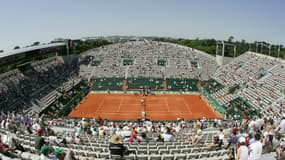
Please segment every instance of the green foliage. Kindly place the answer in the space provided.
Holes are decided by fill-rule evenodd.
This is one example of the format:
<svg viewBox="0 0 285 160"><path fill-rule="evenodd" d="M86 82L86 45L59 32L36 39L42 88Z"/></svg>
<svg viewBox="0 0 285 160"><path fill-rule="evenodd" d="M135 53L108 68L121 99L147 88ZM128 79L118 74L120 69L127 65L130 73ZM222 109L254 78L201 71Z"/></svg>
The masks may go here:
<svg viewBox="0 0 285 160"><path fill-rule="evenodd" d="M209 93L213 93L216 92L221 89L224 88L224 85L214 79L210 79L206 81L204 81L203 80L202 85L205 90Z"/></svg>
<svg viewBox="0 0 285 160"><path fill-rule="evenodd" d="M241 88L242 87L238 84L235 85L229 88L228 92L231 94L235 94L233 93L235 92Z"/></svg>
<svg viewBox="0 0 285 160"><path fill-rule="evenodd" d="M72 111L72 108L70 106L67 106L63 107L63 109L59 111L58 115L59 117L66 116Z"/></svg>
<svg viewBox="0 0 285 160"><path fill-rule="evenodd" d="M81 81L80 83L75 86L69 91L65 93L58 99L56 101L41 112L42 113L50 115L57 115L57 117L67 116L72 110L89 92L89 83L86 81ZM59 104L60 102L63 106L63 108L59 108L56 104Z"/></svg>
<svg viewBox="0 0 285 160"><path fill-rule="evenodd" d="M110 44L112 44L112 43L106 40L88 40L86 41L80 41L75 48L75 54L80 54L88 50L102 46Z"/></svg>
<svg viewBox="0 0 285 160"><path fill-rule="evenodd" d="M218 40L212 39L198 39L200 38L192 39L184 39L180 38L176 39L172 38L154 38L155 41L159 41L166 42L174 43L185 46L200 50L212 55L216 55L216 44ZM234 41L234 37L230 36L227 41L224 42L229 43L236 45L236 56L238 56L250 50L255 52L256 50L256 43L250 43L246 42L243 38L241 41ZM278 57L278 45L271 45L271 53L269 54L269 50L267 47L263 47L262 52L262 54L269 55L275 57ZM285 53L284 49L282 49L279 56L281 58L283 58ZM264 45L269 45L269 43L264 42L263 41ZM257 52L261 52L261 48L259 47Z"/></svg>
<svg viewBox="0 0 285 160"><path fill-rule="evenodd" d="M153 40L160 41L174 43L185 46L193 48L200 50L201 50L210 54L215 55L216 49L216 40L214 39L207 39L199 40L198 38L193 40L187 39L181 39L163 38L156 38Z"/></svg>
<svg viewBox="0 0 285 160"><path fill-rule="evenodd" d="M239 119L243 118L244 116L255 117L259 112L259 110L257 110L249 103L242 98L241 97L237 97L229 102L229 106L226 109L226 113L225 113L228 117L232 118Z"/></svg>
<svg viewBox="0 0 285 160"><path fill-rule="evenodd" d="M19 49L20 49L20 46L16 46L15 45L14 50Z"/></svg>

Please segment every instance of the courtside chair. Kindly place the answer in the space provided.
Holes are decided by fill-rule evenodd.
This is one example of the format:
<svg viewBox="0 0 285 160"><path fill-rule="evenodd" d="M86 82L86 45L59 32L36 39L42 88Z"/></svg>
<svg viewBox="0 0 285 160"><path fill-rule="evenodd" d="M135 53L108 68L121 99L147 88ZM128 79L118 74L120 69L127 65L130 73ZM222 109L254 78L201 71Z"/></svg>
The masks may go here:
<svg viewBox="0 0 285 160"><path fill-rule="evenodd" d="M157 142L153 141L151 141L150 140L149 145L157 145Z"/></svg>
<svg viewBox="0 0 285 160"><path fill-rule="evenodd" d="M162 145L157 147L160 149L167 149L167 146Z"/></svg>
<svg viewBox="0 0 285 160"><path fill-rule="evenodd" d="M148 154L148 150L146 149L138 149L137 153L140 154Z"/></svg>
<svg viewBox="0 0 285 160"><path fill-rule="evenodd" d="M195 153L191 153L187 155L187 159L195 160L194 159L196 160L197 158L198 160L199 154Z"/></svg>
<svg viewBox="0 0 285 160"><path fill-rule="evenodd" d="M166 154L162 156L162 160L174 160L175 156L174 158L174 155Z"/></svg>
<svg viewBox="0 0 285 160"><path fill-rule="evenodd" d="M186 160L187 159L187 155L185 154L176 154L175 156L175 160Z"/></svg>
<svg viewBox="0 0 285 160"><path fill-rule="evenodd" d="M202 152L201 154L200 152L199 159L205 159L209 157L210 155L210 153L206 152Z"/></svg>
<svg viewBox="0 0 285 160"><path fill-rule="evenodd" d="M96 152L90 151L88 151L87 154L88 158L89 157L97 158L97 156Z"/></svg>
<svg viewBox="0 0 285 160"><path fill-rule="evenodd" d="M111 154L110 156L112 160L123 160L125 159L120 156L122 155L113 155Z"/></svg>
<svg viewBox="0 0 285 160"><path fill-rule="evenodd" d="M145 150L147 149L147 146L145 145L139 145L138 148L137 146L138 150L142 150L140 149Z"/></svg>
<svg viewBox="0 0 285 160"><path fill-rule="evenodd" d="M109 159L110 157L110 153L98 153L98 157L104 159Z"/></svg>
<svg viewBox="0 0 285 160"><path fill-rule="evenodd" d="M135 160L136 156L135 158L135 155L131 154L129 155L124 156L124 160Z"/></svg>
<svg viewBox="0 0 285 160"><path fill-rule="evenodd" d="M136 156L137 160L148 160L148 155L138 155Z"/></svg>
<svg viewBox="0 0 285 160"><path fill-rule="evenodd" d="M170 152L170 154L178 154L182 151L179 149L171 149Z"/></svg>
<svg viewBox="0 0 285 160"><path fill-rule="evenodd" d="M219 153L215 151L211 153L210 157L213 157L218 156Z"/></svg>
<svg viewBox="0 0 285 160"><path fill-rule="evenodd" d="M186 154L192 153L191 152L191 148L183 148L182 150L181 148L181 153Z"/></svg>
<svg viewBox="0 0 285 160"><path fill-rule="evenodd" d="M167 148L168 150L175 149L176 149L176 146L174 145L168 145Z"/></svg>
<svg viewBox="0 0 285 160"><path fill-rule="evenodd" d="M160 155L150 155L149 158L149 160L161 160L162 158L162 156Z"/></svg>
<svg viewBox="0 0 285 160"><path fill-rule="evenodd" d="M197 147L192 149L192 153L197 153L201 151L201 149Z"/></svg>
<svg viewBox="0 0 285 160"><path fill-rule="evenodd" d="M188 146L182 145L177 145L177 149L183 149L187 147Z"/></svg>
<svg viewBox="0 0 285 160"><path fill-rule="evenodd" d="M153 149L157 150L159 148L155 145L149 145L148 149L149 147L149 149Z"/></svg>
<svg viewBox="0 0 285 160"><path fill-rule="evenodd" d="M155 155L159 154L159 150L157 149L150 149L148 150L150 155L153 154L157 154Z"/></svg>
<svg viewBox="0 0 285 160"><path fill-rule="evenodd" d="M139 144L143 146L144 144L145 146L149 143L147 142L142 142Z"/></svg>
<svg viewBox="0 0 285 160"><path fill-rule="evenodd" d="M165 149L160 149L159 152L159 154L163 155L164 154L169 154L169 150Z"/></svg>

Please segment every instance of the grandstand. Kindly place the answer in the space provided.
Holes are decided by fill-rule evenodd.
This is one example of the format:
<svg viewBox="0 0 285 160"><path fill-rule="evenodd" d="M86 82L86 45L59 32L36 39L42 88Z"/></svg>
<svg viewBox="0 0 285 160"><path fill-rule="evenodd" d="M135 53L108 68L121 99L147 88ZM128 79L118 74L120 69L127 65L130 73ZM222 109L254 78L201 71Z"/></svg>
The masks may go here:
<svg viewBox="0 0 285 160"><path fill-rule="evenodd" d="M40 159L39 152L34 145L34 141L38 128L42 128L45 138L49 139L51 135L46 133L47 123L54 129L59 127L59 135L66 138L72 135L81 141L72 140L64 144L52 142L53 147L73 151L78 159L123 159L119 156L111 155L109 149L109 141L113 134L120 134L124 140L123 144L133 153L124 157L124 159L147 159L151 160L174 159L230 159L230 153L226 146L231 135L232 128L239 127L239 136L244 136L245 133L265 132L265 128L275 126L275 133L285 134L277 129L280 119L284 116L285 92L285 64L284 60L251 52L247 52L235 58L224 66L218 66L214 57L206 53L190 48L171 43L144 40L112 44L92 49L79 55L67 55L66 45L61 43L18 50L13 53L0 55L0 67L4 73L0 75L1 136L10 136L12 132L16 134L15 138L26 150L20 155L15 155L20 159ZM215 135L221 135L222 146L211 147ZM173 139L163 142L158 142L159 136L165 136L170 129ZM130 132L136 132L141 140L136 142L129 142ZM264 154L263 159L272 159L276 154L271 151ZM88 130L82 125L82 121L89 123ZM146 106L139 104L142 97L146 102ZM142 133L146 133L148 139L143 141ZM42 53L41 57L35 57L35 53ZM3 153L3 157L12 157L11 153L8 155ZM88 100L93 106L85 105ZM141 112L146 112L146 116L142 116ZM247 123L246 127L238 124ZM81 111L80 116L74 114ZM219 129L224 129L223 134ZM210 116L205 113L211 112ZM271 125L270 121L275 121ZM258 125L262 122L262 127ZM194 104L198 106L190 106Z"/></svg>

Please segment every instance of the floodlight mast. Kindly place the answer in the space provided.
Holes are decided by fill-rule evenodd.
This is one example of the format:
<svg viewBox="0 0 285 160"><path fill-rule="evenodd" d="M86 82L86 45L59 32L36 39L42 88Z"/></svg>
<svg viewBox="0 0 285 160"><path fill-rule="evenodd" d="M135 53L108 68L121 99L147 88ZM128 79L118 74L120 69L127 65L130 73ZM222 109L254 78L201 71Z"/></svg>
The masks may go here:
<svg viewBox="0 0 285 160"><path fill-rule="evenodd" d="M249 42L249 46L248 51L251 51L251 44Z"/></svg>
<svg viewBox="0 0 285 160"><path fill-rule="evenodd" d="M236 45L230 43L226 43L223 41L222 40L223 48L223 52L225 48L225 46L232 46L234 50L234 58L236 55ZM223 55L224 57L224 52Z"/></svg>
<svg viewBox="0 0 285 160"><path fill-rule="evenodd" d="M236 45L234 45L234 59L236 56Z"/></svg>
<svg viewBox="0 0 285 160"><path fill-rule="evenodd" d="M256 51L255 52L257 53L258 46L258 42L256 42Z"/></svg>
<svg viewBox="0 0 285 160"><path fill-rule="evenodd" d="M222 41L217 41L216 44L216 61L218 65L222 66L223 64L224 49L224 42ZM219 52L220 48L219 50L220 47L218 46L222 45L222 55L219 55Z"/></svg>
<svg viewBox="0 0 285 160"><path fill-rule="evenodd" d="M232 46L234 49L234 58L236 55L236 45L229 43L227 43L223 41L218 41L216 45L216 56L218 53L218 45L221 44L222 46L222 56L224 56L225 48L225 46Z"/></svg>
<svg viewBox="0 0 285 160"><path fill-rule="evenodd" d="M278 59L280 55L280 44L278 47Z"/></svg>
<svg viewBox="0 0 285 160"><path fill-rule="evenodd" d="M66 42L66 46L67 56L69 56L69 47L68 42Z"/></svg>
<svg viewBox="0 0 285 160"><path fill-rule="evenodd" d="M217 41L216 46L216 55L218 55L219 46L221 43L222 47L222 56L224 56L224 47L225 45L224 41Z"/></svg>
<svg viewBox="0 0 285 160"><path fill-rule="evenodd" d="M258 42L257 40L256 45L256 53L258 53L258 46L260 46L261 47L260 52L261 53L263 53L263 47L264 47L268 48L269 52L268 53L270 57L271 53L271 47L273 47L269 44L265 44L264 42Z"/></svg>
<svg viewBox="0 0 285 160"><path fill-rule="evenodd" d="M236 45L229 43L227 43L223 41L217 41L216 46L216 57L218 55L219 49L219 45L223 46L222 47L221 62L222 60L221 64L223 64L223 60L225 53L225 46L229 46L233 47L234 53L233 57L237 56L236 55Z"/></svg>
<svg viewBox="0 0 285 160"><path fill-rule="evenodd" d="M280 58L280 54L282 50L282 48L285 48L281 45L279 45L278 50L278 58ZM283 59L285 59L285 52L283 55Z"/></svg>
<svg viewBox="0 0 285 160"><path fill-rule="evenodd" d="M224 57L225 45L224 41L222 41L222 57Z"/></svg>
<svg viewBox="0 0 285 160"><path fill-rule="evenodd" d="M278 47L278 58L280 58L280 54L281 46L280 44Z"/></svg>
<svg viewBox="0 0 285 160"><path fill-rule="evenodd" d="M216 56L218 53L218 43L216 43Z"/></svg>

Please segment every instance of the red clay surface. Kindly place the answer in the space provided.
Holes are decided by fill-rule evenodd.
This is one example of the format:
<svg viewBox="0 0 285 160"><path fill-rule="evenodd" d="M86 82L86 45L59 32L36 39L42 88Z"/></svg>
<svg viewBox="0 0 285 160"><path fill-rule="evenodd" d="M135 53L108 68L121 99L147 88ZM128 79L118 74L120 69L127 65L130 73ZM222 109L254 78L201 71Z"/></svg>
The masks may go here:
<svg viewBox="0 0 285 160"><path fill-rule="evenodd" d="M146 96L145 99L145 108L141 104L141 99L143 98L141 95L137 96L130 94L97 94L89 93L80 103L69 115L69 117L101 118L105 119L116 120L135 120L139 118L144 118L141 115L142 111L145 110L146 116L152 120L175 120L179 117L187 120L192 119L198 119L203 117L208 118L219 118L219 115L201 99L199 95L191 95L169 94Z"/></svg>

